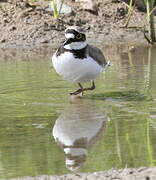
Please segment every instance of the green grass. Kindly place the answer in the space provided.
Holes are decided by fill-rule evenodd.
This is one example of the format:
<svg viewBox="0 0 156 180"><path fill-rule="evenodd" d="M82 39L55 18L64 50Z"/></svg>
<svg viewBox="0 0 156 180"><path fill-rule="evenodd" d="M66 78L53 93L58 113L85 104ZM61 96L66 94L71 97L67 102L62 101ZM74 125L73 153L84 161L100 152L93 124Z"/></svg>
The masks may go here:
<svg viewBox="0 0 156 180"><path fill-rule="evenodd" d="M53 17L56 19L58 19L60 15L61 10L64 2L64 0L61 1L61 4L59 8L58 7L57 1L56 0L52 0L51 2L51 6L53 9Z"/></svg>
<svg viewBox="0 0 156 180"><path fill-rule="evenodd" d="M156 40L155 35L154 20L154 10L153 12L154 6L154 0L145 0L145 1L147 12L148 27L148 31L150 40L151 42L155 42Z"/></svg>
<svg viewBox="0 0 156 180"><path fill-rule="evenodd" d="M155 32L154 15L154 9L155 11L154 4L154 0L144 0L147 12L147 17L145 19L145 23L144 21L143 26L139 27L140 26L135 26L132 28L138 28L138 27L144 30L143 33L144 31L144 36L148 42L152 44L152 43L156 42ZM128 28L129 23L132 16L134 12L135 2L134 0L130 0L129 3L129 4L124 3L126 2L121 1L127 8L128 6L128 17L124 26L126 28ZM148 25L148 37L146 36L145 31L145 26Z"/></svg>
<svg viewBox="0 0 156 180"><path fill-rule="evenodd" d="M125 24L125 27L128 27L129 22L131 17L133 13L134 8L133 7L133 0L130 0L130 2L128 6L128 16L127 20Z"/></svg>

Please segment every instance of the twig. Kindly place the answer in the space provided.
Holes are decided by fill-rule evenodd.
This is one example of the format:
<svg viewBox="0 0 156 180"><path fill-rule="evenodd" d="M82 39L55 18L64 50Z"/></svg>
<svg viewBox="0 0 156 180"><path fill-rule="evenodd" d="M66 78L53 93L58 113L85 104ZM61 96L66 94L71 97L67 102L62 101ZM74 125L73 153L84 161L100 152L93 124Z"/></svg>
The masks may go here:
<svg viewBox="0 0 156 180"><path fill-rule="evenodd" d="M64 0L62 0L61 3L59 10L59 15L61 12L61 10L64 3Z"/></svg>
<svg viewBox="0 0 156 180"><path fill-rule="evenodd" d="M130 20L134 10L135 6L135 3L133 8L132 6L133 0L131 0L129 5L128 6L128 16L127 20L125 24L125 27L128 27L129 23Z"/></svg>
<svg viewBox="0 0 156 180"><path fill-rule="evenodd" d="M143 30L144 31L142 31L144 35L145 40L146 39L149 44L153 44L153 43L146 34L145 30L145 26Z"/></svg>

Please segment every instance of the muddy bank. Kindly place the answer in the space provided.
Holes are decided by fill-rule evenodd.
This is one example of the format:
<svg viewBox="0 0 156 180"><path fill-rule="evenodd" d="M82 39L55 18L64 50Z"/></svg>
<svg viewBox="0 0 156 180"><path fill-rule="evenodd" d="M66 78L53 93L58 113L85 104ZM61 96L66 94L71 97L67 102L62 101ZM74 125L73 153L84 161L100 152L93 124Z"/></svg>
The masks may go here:
<svg viewBox="0 0 156 180"><path fill-rule="evenodd" d="M9 0L7 1L1 1L0 4L0 47L15 47L42 46L46 44L52 45L61 42L64 38L64 31L67 26L74 25L80 26L84 28L87 32L88 40L92 39L100 41L102 36L103 44L116 44L128 42L146 42L140 27L144 25L146 21L146 14L136 9L131 18L128 28L124 28L126 22L128 17L128 10L126 5L120 1L100 0L97 1L98 11L98 16L85 10L80 6L80 4L74 1L68 1L68 3L72 9L71 13L67 14L61 14L60 19L58 20L54 19L51 11L48 11L45 5L35 6L29 6L26 0L19 0L13 1Z"/></svg>
<svg viewBox="0 0 156 180"><path fill-rule="evenodd" d="M156 178L156 167L152 167L146 168L148 167L144 167L140 168L127 168L118 170L114 169L106 171L103 171L91 173L85 173L69 174L61 176L51 176L43 175L35 177L27 177L11 179L9 180L80 180L78 179L87 180L95 180L93 179L100 180L155 180Z"/></svg>

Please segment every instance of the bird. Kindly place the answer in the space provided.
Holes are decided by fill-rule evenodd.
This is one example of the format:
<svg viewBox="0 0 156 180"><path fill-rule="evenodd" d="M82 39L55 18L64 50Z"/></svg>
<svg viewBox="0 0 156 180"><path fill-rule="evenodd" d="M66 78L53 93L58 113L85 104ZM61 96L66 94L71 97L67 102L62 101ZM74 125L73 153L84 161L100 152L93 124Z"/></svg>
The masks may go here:
<svg viewBox="0 0 156 180"><path fill-rule="evenodd" d="M75 91L70 93L70 95L75 95L82 94L83 96L84 91L94 90L95 88L95 80L106 68L106 67L110 65L109 61L107 62L103 53L100 49L94 46L87 43L86 36L84 31L81 27L75 26L70 26L65 29L65 40L56 51L53 55L52 58L52 63L55 70L63 79L74 83L77 83L79 87L80 88ZM91 87L84 88L81 83L90 82L92 83Z"/></svg>

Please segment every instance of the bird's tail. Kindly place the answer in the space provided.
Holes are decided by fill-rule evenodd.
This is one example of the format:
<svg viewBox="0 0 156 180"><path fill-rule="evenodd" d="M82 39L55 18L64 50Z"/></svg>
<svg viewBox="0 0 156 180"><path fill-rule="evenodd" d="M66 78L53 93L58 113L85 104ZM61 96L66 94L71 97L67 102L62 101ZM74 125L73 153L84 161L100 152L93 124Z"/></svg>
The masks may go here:
<svg viewBox="0 0 156 180"><path fill-rule="evenodd" d="M110 61L106 61L108 62L104 65L104 69L107 69L108 66L112 66L111 65Z"/></svg>

